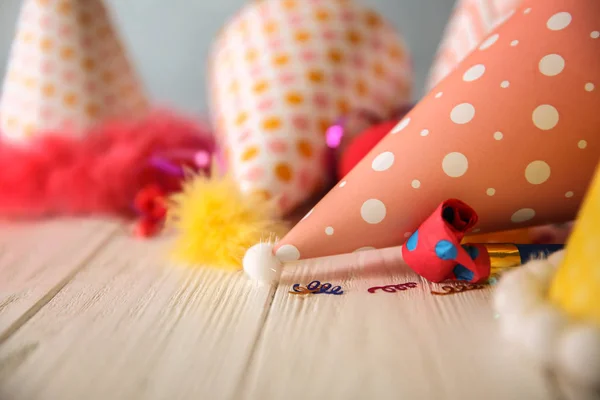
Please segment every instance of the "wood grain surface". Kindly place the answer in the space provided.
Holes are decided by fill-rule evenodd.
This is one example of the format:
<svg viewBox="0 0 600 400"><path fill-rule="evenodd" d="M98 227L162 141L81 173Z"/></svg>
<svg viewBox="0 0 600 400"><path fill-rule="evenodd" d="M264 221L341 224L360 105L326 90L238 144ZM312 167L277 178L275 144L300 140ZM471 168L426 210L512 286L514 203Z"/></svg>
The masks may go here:
<svg viewBox="0 0 600 400"><path fill-rule="evenodd" d="M262 286L248 281L242 272L230 273L208 268L188 268L172 265L165 259L168 238L145 241L135 240L118 223L93 220L59 220L36 224L0 224L0 400L201 399L417 399L549 399L584 398L560 387L553 376L501 340L490 304L490 289L440 296L431 295L432 286L418 278L400 260L398 249L374 251L288 265L278 286ZM294 283L307 284L314 280L342 286L343 295L318 294L298 295L289 293ZM415 282L417 287L393 293L380 290L369 294L369 287Z"/></svg>

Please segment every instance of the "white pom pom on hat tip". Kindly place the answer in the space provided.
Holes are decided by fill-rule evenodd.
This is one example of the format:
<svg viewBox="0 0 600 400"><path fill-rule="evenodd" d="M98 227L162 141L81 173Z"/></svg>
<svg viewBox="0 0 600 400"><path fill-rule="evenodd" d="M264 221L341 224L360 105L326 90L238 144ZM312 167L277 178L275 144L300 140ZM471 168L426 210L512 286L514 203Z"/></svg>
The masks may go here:
<svg viewBox="0 0 600 400"><path fill-rule="evenodd" d="M255 281L266 284L273 284L278 282L283 268L283 264L274 252L274 244L266 242L268 243L259 243L249 248L245 253L242 264L243 265L243 269L248 277Z"/></svg>
<svg viewBox="0 0 600 400"><path fill-rule="evenodd" d="M557 266L564 255L564 250L557 255L549 259L531 261L520 268L506 274L496 288L494 295L494 308L500 315L500 326L503 336L509 341L523 348L529 355L543 363L552 366L566 376L574 383L589 388L600 388L600 352L600 329L593 325L571 320L546 300L547 293Z"/></svg>

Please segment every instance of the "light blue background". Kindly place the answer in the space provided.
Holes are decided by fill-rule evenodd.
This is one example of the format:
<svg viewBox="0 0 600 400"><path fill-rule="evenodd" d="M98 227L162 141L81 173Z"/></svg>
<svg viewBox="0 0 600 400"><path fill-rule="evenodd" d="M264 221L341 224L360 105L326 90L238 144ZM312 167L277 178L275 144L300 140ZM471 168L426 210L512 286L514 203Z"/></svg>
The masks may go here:
<svg viewBox="0 0 600 400"><path fill-rule="evenodd" d="M163 104L174 106L183 111L199 114L206 110L206 61L211 42L219 29L247 1L243 0L107 0L112 9L123 38L149 92L155 100ZM453 0L357 0L373 6L382 13L403 33L413 55L416 78L415 98L421 97L429 69L453 5ZM0 72L3 76L20 6L22 0L0 0Z"/></svg>

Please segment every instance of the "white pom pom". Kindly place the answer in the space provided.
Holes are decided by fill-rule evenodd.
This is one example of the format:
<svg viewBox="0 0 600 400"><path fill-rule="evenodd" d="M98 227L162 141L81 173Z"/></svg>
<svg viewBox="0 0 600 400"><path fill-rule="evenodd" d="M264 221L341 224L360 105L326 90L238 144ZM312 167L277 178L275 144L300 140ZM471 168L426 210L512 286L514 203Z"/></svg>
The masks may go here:
<svg viewBox="0 0 600 400"><path fill-rule="evenodd" d="M547 259L550 264L556 268L561 263L563 259L565 254L565 250L563 250L552 253Z"/></svg>
<svg viewBox="0 0 600 400"><path fill-rule="evenodd" d="M522 325L523 317L507 314L500 316L500 327L503 338L512 343L521 345L520 343L522 332Z"/></svg>
<svg viewBox="0 0 600 400"><path fill-rule="evenodd" d="M555 266L549 262L549 260L546 259L542 260L533 260L522 266L539 281L540 285L546 288L548 287L554 277L556 270Z"/></svg>
<svg viewBox="0 0 600 400"><path fill-rule="evenodd" d="M256 280L262 283L268 283L270 284L278 282L282 271L282 263L273 253L274 244L266 243L259 243L248 249L243 259L243 268L245 272L251 279Z"/></svg>
<svg viewBox="0 0 600 400"><path fill-rule="evenodd" d="M522 321L522 342L528 353L536 359L546 363L553 362L557 342L567 322L560 311L549 305L542 305L532 311L526 320Z"/></svg>
<svg viewBox="0 0 600 400"><path fill-rule="evenodd" d="M575 381L586 387L600 387L600 329L590 325L588 326L579 326L564 333L559 343L558 354L558 358L559 368Z"/></svg>
<svg viewBox="0 0 600 400"><path fill-rule="evenodd" d="M523 270L519 270L507 274L501 278L494 294L494 305L496 310L502 314L517 314L522 315L539 304L542 298L543 288L533 275Z"/></svg>

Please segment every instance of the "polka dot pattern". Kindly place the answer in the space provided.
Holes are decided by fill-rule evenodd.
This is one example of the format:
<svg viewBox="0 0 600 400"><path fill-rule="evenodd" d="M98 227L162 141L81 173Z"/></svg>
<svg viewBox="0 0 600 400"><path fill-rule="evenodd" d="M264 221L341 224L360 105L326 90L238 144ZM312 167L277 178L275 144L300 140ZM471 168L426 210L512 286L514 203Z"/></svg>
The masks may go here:
<svg viewBox="0 0 600 400"><path fill-rule="evenodd" d="M401 245L406 232L413 232L440 203L451 198L460 199L477 211L479 218L478 228L482 233L522 228L534 225L565 221L576 216L582 195L586 190L600 155L600 139L596 133L600 130L600 90L585 90L586 83L600 83L600 53L596 51L598 42L590 37L590 32L599 29L592 17L588 0L566 4L559 0L545 0L542 7L533 6L532 0L525 0L523 7L487 37L493 37L482 50L474 50L458 68L416 106L393 130L397 133L385 136L372 151L345 179L345 188L335 187L316 207L314 218L294 228L281 243L296 245L305 259L348 252L367 246L383 248ZM335 227L335 234L324 243L323 230L328 226ZM547 25L553 15L568 11L570 20L565 17ZM394 154L393 163L382 163L388 153ZM419 239L416 231L408 241L408 247ZM450 257L452 252L440 247L439 253ZM474 68L478 65L486 66L482 75ZM518 46L510 46L515 39L519 41Z"/></svg>
<svg viewBox="0 0 600 400"><path fill-rule="evenodd" d="M123 51L119 38L109 23L109 17L101 0L91 0L75 4L76 0L63 0L57 2L26 0L23 5L7 71L7 77L0 102L0 130L6 139L19 142L35 135L69 127L74 134L80 134L107 118L138 116L147 111L148 105L139 82Z"/></svg>
<svg viewBox="0 0 600 400"><path fill-rule="evenodd" d="M338 117L358 109L370 109L385 115L411 99L411 65L404 43L391 25L358 1L300 1L273 1L249 2L228 24L217 39L216 49L210 62L211 104L217 133L221 141L232 155L228 161L230 169L244 190L266 190L276 198L285 197L286 201L279 204L281 213L287 213L323 188L327 177L325 132ZM388 154L373 162L372 171L383 172L394 165L394 154ZM359 133L358 124L351 121L345 133L350 137ZM257 149L249 155L245 153L249 147ZM261 174L252 173L258 168L265 172ZM372 51L376 44L381 51ZM244 141L239 140L243 131ZM374 103L381 108L373 109Z"/></svg>

